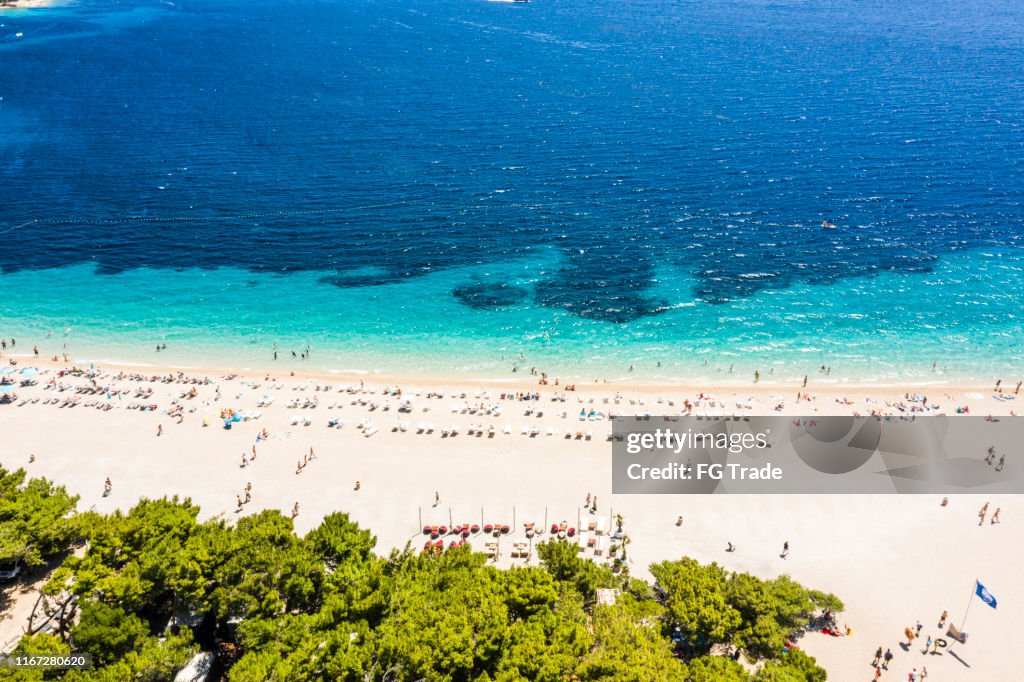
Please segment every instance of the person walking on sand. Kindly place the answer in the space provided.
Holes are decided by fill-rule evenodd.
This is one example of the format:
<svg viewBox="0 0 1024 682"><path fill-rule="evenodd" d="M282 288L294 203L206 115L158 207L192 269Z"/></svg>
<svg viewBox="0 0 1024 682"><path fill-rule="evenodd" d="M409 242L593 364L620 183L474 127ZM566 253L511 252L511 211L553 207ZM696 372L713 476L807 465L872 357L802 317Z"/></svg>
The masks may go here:
<svg viewBox="0 0 1024 682"><path fill-rule="evenodd" d="M919 680L923 681L927 678L928 674L927 669L926 667L922 667L922 670L919 676Z"/></svg>
<svg viewBox="0 0 1024 682"><path fill-rule="evenodd" d="M985 463L991 466L993 462L995 455L995 447L991 445L988 449L986 458L984 459Z"/></svg>
<svg viewBox="0 0 1024 682"><path fill-rule="evenodd" d="M295 519L299 514L299 503L300 502L296 501L293 506L293 508L291 514L292 519Z"/></svg>
<svg viewBox="0 0 1024 682"><path fill-rule="evenodd" d="M917 672L915 667L908 675L908 682L917 682Z"/></svg>
<svg viewBox="0 0 1024 682"><path fill-rule="evenodd" d="M911 644L914 638L914 632L910 627L906 627L904 633L907 640L908 646Z"/></svg>
<svg viewBox="0 0 1024 682"><path fill-rule="evenodd" d="M243 508L244 504L242 499L240 495L236 495L236 497L237 507L236 512L240 512Z"/></svg>
<svg viewBox="0 0 1024 682"><path fill-rule="evenodd" d="M941 615L938 624L938 628L941 629L945 627L945 624L948 618L948 611L944 610Z"/></svg>
<svg viewBox="0 0 1024 682"><path fill-rule="evenodd" d="M807 387L808 377L805 373L805 375L803 379L803 388L805 388Z"/></svg>
<svg viewBox="0 0 1024 682"><path fill-rule="evenodd" d="M435 491L435 498L434 505L432 505L436 508L439 505L440 501L439 491Z"/></svg>
<svg viewBox="0 0 1024 682"><path fill-rule="evenodd" d="M918 620L915 627L916 629L915 633L915 637L919 637L921 631L923 627L922 623Z"/></svg>
<svg viewBox="0 0 1024 682"><path fill-rule="evenodd" d="M1002 471L1005 465L1005 460L1006 456L1005 454L1000 456L998 463L995 468L996 471Z"/></svg>
<svg viewBox="0 0 1024 682"><path fill-rule="evenodd" d="M875 669L874 680L880 680L882 675L882 671L881 667L875 665Z"/></svg>
<svg viewBox="0 0 1024 682"><path fill-rule="evenodd" d="M880 662L883 655L883 651L881 646L879 646L876 651L874 657L872 664L876 669Z"/></svg>
<svg viewBox="0 0 1024 682"><path fill-rule="evenodd" d="M162 425L158 424L157 434L155 435L159 436L157 437L162 436L163 430Z"/></svg>
<svg viewBox="0 0 1024 682"><path fill-rule="evenodd" d="M783 558L787 557L789 552L789 545L788 541L785 541L784 543L782 557L783 555Z"/></svg>
<svg viewBox="0 0 1024 682"><path fill-rule="evenodd" d="M883 666L887 671L892 658L893 660L893 655L890 648L889 650L888 647L883 658L884 662Z"/></svg>
<svg viewBox="0 0 1024 682"><path fill-rule="evenodd" d="M978 515L979 517L979 527L984 523L987 512L989 506L989 502L986 502L979 511Z"/></svg>
<svg viewBox="0 0 1024 682"><path fill-rule="evenodd" d="M922 649L922 654L927 654L932 647L933 641L930 634L927 638L926 643L923 650Z"/></svg>
<svg viewBox="0 0 1024 682"><path fill-rule="evenodd" d="M991 519L991 523L992 525L996 524L1001 523L999 518L1000 516L1001 508L997 507Z"/></svg>

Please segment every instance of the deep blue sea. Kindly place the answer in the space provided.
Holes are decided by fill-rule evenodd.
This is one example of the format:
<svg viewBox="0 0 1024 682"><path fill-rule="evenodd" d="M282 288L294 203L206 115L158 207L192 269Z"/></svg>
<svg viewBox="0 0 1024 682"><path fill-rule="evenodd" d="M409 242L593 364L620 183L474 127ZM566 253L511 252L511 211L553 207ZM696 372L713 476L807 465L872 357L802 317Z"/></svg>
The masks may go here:
<svg viewBox="0 0 1024 682"><path fill-rule="evenodd" d="M275 342L281 367L343 370L452 371L505 376L514 363L579 377L636 377L748 379L756 368L782 379L832 366L831 378L912 379L1014 376L1024 358L1024 4L1018 0L534 0L526 4L475 0L126 0L84 0L57 8L0 11L0 334L83 359L270 366ZM309 344L310 360L290 358Z"/></svg>

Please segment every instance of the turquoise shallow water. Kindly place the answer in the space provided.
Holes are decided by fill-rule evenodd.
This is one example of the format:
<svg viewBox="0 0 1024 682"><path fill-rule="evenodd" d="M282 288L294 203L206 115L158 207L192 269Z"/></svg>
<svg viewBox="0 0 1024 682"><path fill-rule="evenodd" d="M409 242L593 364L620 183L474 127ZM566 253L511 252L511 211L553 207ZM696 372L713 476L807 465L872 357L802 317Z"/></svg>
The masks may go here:
<svg viewBox="0 0 1024 682"><path fill-rule="evenodd" d="M1024 335L1018 302L1024 294L1024 254L1019 250L999 254L973 253L940 265L930 274L883 274L824 286L798 285L713 306L693 302L690 280L666 275L653 286L670 304L668 311L627 325L583 319L526 302L496 311L467 309L450 292L467 281L513 281L527 288L558 264L554 253L476 268L452 269L407 282L377 287L339 288L322 281L323 273L309 272L258 277L244 270L133 270L102 276L87 264L45 271L25 271L0 275L0 287L16 294L0 300L4 335L22 339L19 349L26 353L29 341L37 341L43 354L67 351L74 359L111 360L191 366L264 367L359 372L456 372L470 376L511 377L511 366L537 366L563 377L743 381L759 368L766 378L798 378L825 363L833 366L833 379L907 380L926 381L952 377L985 380L1005 375L1024 360L1019 341ZM314 349L309 360L291 358L308 344ZM271 358L275 342L279 348L279 360ZM154 351L157 343L169 346L161 353Z"/></svg>
<svg viewBox="0 0 1024 682"><path fill-rule="evenodd" d="M347 371L452 372L506 378L515 362L563 377L748 381L758 368L766 377L795 378L830 364L831 378L928 381L949 376L1007 380L1021 364L1024 231L1024 4L1011 0L964 3L957 0L689 0L483 2L479 0L195 1L84 0L62 8L4 13L0 26L0 335L80 358L186 365L273 366L273 343L280 347L279 367ZM290 358L310 344L310 360Z"/></svg>

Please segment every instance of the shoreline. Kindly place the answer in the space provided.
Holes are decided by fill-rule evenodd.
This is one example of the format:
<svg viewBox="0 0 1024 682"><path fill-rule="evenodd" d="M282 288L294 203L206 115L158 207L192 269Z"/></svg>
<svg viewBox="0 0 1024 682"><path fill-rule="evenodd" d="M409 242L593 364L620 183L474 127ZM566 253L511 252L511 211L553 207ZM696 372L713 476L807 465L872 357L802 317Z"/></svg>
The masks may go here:
<svg viewBox="0 0 1024 682"><path fill-rule="evenodd" d="M108 350L90 345L79 348L67 348L67 336L38 337L21 332L20 345L0 350L0 363L7 359L64 363L143 371L205 373L292 376L337 380L346 378L419 384L425 382L456 382L461 384L536 385L543 374L549 378L549 386L573 384L579 388L607 386L643 387L650 390L723 389L742 391L754 388L788 391L802 386L806 376L808 389L847 391L906 389L939 389L949 387L986 391L1001 379L1004 390L1014 389L1021 378L1004 371L952 372L934 367L902 376L867 377L832 367L822 373L820 360L809 361L804 371L764 363L761 370L743 366L734 369L733 357L719 358L718 365L690 368L651 356L643 366L608 364L593 367L576 364L562 364L543 355L519 355L506 348L501 360L476 360L472 367L454 365L436 367L428 355L425 366L412 356L398 353L371 358L363 354L332 349L311 351L308 359L289 356L291 349L280 350L281 359L226 354L231 346L211 350L203 347L155 351L152 346L132 351L120 345ZM38 360L31 351L38 344ZM755 372L760 372L760 381L755 381Z"/></svg>
<svg viewBox="0 0 1024 682"><path fill-rule="evenodd" d="M571 385L577 393L619 391L650 393L667 392L691 394L702 392L729 392L734 395L767 395L781 392L787 397L795 391L834 397L845 395L861 396L882 393L894 399L909 390L933 390L945 393L968 392L985 394L994 392L996 379L989 383L952 378L927 381L885 382L816 375L810 376L805 388L801 379L776 380L771 377L758 382L737 380L725 381L676 380L669 378L655 379L641 376L588 382L540 383L540 376L524 372L516 376L482 376L472 373L424 371L420 373L353 369L344 370L296 369L285 367L227 367L221 364L194 365L80 358L66 362L24 353L5 353L0 358L0 367L14 360L20 365L51 369L77 367L137 373L202 375L217 378L231 376L251 380L301 380L335 383L369 382L376 385L405 385L424 388L444 386L475 388L483 384L501 388L562 393ZM1013 395L1017 382L1006 378L1001 387L1005 394Z"/></svg>

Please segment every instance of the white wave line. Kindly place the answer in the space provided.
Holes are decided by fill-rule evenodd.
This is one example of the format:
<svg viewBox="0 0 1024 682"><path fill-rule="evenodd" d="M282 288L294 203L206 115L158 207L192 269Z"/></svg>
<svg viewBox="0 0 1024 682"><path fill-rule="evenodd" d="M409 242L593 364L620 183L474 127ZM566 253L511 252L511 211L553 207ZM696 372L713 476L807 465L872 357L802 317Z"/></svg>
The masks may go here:
<svg viewBox="0 0 1024 682"><path fill-rule="evenodd" d="M6 234L35 223L39 221L35 220L31 220L27 222L16 226L14 226L0 231L0 235Z"/></svg>

